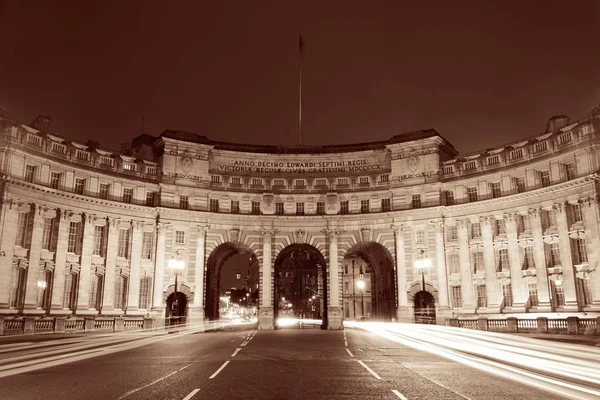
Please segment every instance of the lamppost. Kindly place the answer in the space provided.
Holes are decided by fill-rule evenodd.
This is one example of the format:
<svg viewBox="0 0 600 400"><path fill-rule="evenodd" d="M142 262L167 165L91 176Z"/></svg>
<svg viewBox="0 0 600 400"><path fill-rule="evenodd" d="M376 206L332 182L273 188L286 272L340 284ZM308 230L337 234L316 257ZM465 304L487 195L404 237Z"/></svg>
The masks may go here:
<svg viewBox="0 0 600 400"><path fill-rule="evenodd" d="M364 292L365 282L362 278L362 274L361 272L361 276L358 282L357 283L358 288L361 290L361 318L365 319L364 318Z"/></svg>
<svg viewBox="0 0 600 400"><path fill-rule="evenodd" d="M419 255L415 261L415 267L421 271L422 283L422 291L425 291L425 279L424 275L425 269L431 267L432 263L432 262L431 258L427 257L424 249L421 249L421 251Z"/></svg>
<svg viewBox="0 0 600 400"><path fill-rule="evenodd" d="M185 269L185 262L183 258L182 258L180 254L176 254L174 258L173 256L168 262L168 268L174 271L175 275L174 294L174 310L175 312L171 314L171 317L179 319L179 315L178 288L177 290L178 282L178 275L179 271ZM172 315L175 314L175 317Z"/></svg>

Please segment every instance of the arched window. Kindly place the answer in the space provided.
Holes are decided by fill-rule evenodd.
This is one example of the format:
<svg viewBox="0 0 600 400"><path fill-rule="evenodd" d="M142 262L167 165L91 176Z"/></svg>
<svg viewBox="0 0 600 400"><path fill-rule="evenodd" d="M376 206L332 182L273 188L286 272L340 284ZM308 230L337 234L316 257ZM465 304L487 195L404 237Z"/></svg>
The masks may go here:
<svg viewBox="0 0 600 400"><path fill-rule="evenodd" d="M449 255L449 259L450 271L451 274L455 274L460 273L460 268L459 255L455 253Z"/></svg>
<svg viewBox="0 0 600 400"><path fill-rule="evenodd" d="M115 309L125 309L127 302L126 303L127 288L127 278L121 275L118 275L115 280L115 297L114 299Z"/></svg>
<svg viewBox="0 0 600 400"><path fill-rule="evenodd" d="M150 309L150 302L151 284L152 282L150 277L143 277L140 281L139 304L139 309Z"/></svg>

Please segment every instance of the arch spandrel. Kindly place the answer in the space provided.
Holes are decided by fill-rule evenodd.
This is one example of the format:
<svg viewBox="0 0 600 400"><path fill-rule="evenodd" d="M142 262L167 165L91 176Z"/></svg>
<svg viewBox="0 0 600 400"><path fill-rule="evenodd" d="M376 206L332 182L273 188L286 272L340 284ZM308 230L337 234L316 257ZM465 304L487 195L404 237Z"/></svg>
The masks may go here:
<svg viewBox="0 0 600 400"><path fill-rule="evenodd" d="M178 293L182 293L186 296L188 303L192 303L194 298L194 294L191 290L191 287L186 284L182 284L178 285ZM174 293L174 284L170 284L167 288L163 293L163 302L166 302L167 298L172 294Z"/></svg>
<svg viewBox="0 0 600 400"><path fill-rule="evenodd" d="M407 292L409 304L410 303L414 302L414 297L418 292L422 290L422 283L419 279L419 281L415 281L411 283L409 288ZM439 298L438 289L437 285L436 285L431 282L426 280L425 285L425 290L433 295L436 304L439 304Z"/></svg>
<svg viewBox="0 0 600 400"><path fill-rule="evenodd" d="M214 253L220 246L225 245L229 246L239 251L243 250L251 253L255 255L258 261L262 264L263 255L262 236L257 232L251 231L247 229L235 228L230 229L212 229L206 233L206 255L207 265ZM236 239L235 241L230 239Z"/></svg>

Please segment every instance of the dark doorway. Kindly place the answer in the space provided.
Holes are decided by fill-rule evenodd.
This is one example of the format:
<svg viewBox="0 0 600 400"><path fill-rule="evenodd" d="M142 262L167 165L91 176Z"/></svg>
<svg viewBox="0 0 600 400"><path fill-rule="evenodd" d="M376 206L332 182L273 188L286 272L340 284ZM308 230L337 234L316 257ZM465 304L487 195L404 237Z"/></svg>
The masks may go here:
<svg viewBox="0 0 600 400"><path fill-rule="evenodd" d="M428 324L436 324L435 305L435 301L433 295L426 291L420 291L415 294L414 299L414 303L415 323Z"/></svg>
<svg viewBox="0 0 600 400"><path fill-rule="evenodd" d="M167 306L167 321L169 325L178 324L185 324L187 312L187 298L185 294L179 291L171 294L167 298L166 304Z"/></svg>
<svg viewBox="0 0 600 400"><path fill-rule="evenodd" d="M298 244L290 246L282 251L277 258L275 265L274 300L274 314L276 325L279 318L293 318L309 320L321 320L320 328L327 329L327 279L324 259L318 250L309 245Z"/></svg>

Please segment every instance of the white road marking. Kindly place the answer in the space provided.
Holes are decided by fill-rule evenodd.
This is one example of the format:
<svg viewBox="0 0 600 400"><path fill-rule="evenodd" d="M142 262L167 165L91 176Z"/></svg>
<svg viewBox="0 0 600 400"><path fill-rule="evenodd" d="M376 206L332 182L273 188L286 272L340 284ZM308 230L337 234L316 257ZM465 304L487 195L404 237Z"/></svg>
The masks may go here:
<svg viewBox="0 0 600 400"><path fill-rule="evenodd" d="M346 348L347 353L351 356L349 357L354 357L354 356L350 351L350 350Z"/></svg>
<svg viewBox="0 0 600 400"><path fill-rule="evenodd" d="M245 341L240 345L243 347L245 347L249 342L250 341Z"/></svg>
<svg viewBox="0 0 600 400"><path fill-rule="evenodd" d="M377 379L380 380L382 379L378 374L371 369L363 362L359 360L357 360L363 367Z"/></svg>
<svg viewBox="0 0 600 400"><path fill-rule="evenodd" d="M224 363L214 374L209 377L209 379L213 379L214 378L228 365L230 361L229 360L225 362Z"/></svg>
<svg viewBox="0 0 600 400"><path fill-rule="evenodd" d="M348 346L348 342L346 341L344 342L346 347Z"/></svg>
<svg viewBox="0 0 600 400"><path fill-rule="evenodd" d="M235 357L238 352L242 350L242 348L237 348L231 356L231 357Z"/></svg>
<svg viewBox="0 0 600 400"><path fill-rule="evenodd" d="M409 400L397 390L392 390L393 393L399 398L403 400ZM184 400L186 400L185 398Z"/></svg>
<svg viewBox="0 0 600 400"><path fill-rule="evenodd" d="M186 396L183 400L190 400L196 393L200 391L200 389L196 388L198 389L195 389Z"/></svg>
<svg viewBox="0 0 600 400"><path fill-rule="evenodd" d="M179 372L193 364L189 364L169 374L150 383L138 388L132 390L119 397L118 400L124 399L132 394L155 384Z"/></svg>

